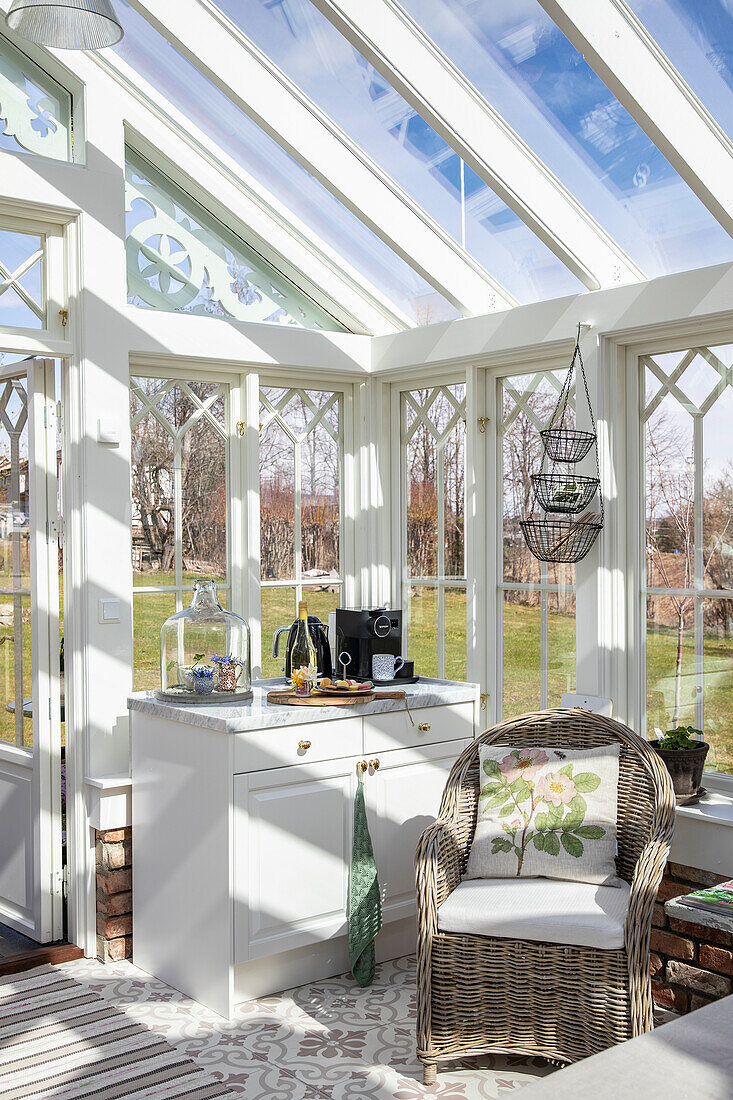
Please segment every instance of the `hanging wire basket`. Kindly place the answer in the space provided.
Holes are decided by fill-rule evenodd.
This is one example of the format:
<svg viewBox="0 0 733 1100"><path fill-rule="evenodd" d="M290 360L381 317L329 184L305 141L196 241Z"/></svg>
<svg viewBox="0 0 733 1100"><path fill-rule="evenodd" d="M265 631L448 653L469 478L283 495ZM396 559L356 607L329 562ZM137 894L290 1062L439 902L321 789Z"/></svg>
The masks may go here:
<svg viewBox="0 0 733 1100"><path fill-rule="evenodd" d="M533 556L541 561L559 563L574 563L583 559L592 548L603 526L602 518L594 516L587 519L572 521L556 519L531 519L520 520L520 526L526 543Z"/></svg>
<svg viewBox="0 0 733 1100"><path fill-rule="evenodd" d="M596 433L561 427L550 427L539 432L548 456L552 461L570 463L576 463L583 459L589 452L596 440Z"/></svg>
<svg viewBox="0 0 733 1100"><path fill-rule="evenodd" d="M531 478L537 500L544 511L553 513L576 514L585 510L597 492L599 485L599 478L571 473L547 473L533 474Z"/></svg>

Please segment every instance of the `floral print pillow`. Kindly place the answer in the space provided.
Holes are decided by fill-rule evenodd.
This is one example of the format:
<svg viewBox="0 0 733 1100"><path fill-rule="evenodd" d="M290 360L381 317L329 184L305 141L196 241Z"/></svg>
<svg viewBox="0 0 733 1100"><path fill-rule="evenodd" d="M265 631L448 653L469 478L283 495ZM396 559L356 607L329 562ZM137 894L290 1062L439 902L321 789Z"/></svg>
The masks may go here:
<svg viewBox="0 0 733 1100"><path fill-rule="evenodd" d="M479 747L481 785L477 823L465 877L469 879L499 877L544 877L581 881L602 885L618 885L615 863L619 745L577 750L545 747L518 747L493 745Z"/></svg>

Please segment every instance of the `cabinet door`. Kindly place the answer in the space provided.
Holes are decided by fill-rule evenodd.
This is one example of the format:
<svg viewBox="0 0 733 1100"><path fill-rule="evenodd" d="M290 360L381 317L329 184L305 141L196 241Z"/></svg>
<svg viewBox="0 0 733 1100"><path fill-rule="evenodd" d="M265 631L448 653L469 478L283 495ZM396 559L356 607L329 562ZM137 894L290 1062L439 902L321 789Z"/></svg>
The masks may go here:
<svg viewBox="0 0 733 1100"><path fill-rule="evenodd" d="M345 933L353 810L356 776L356 757L234 776L234 836L235 962L289 950Z"/></svg>
<svg viewBox="0 0 733 1100"><path fill-rule="evenodd" d="M444 787L452 765L471 740L467 739L425 746L422 750L399 750L379 753L379 770L370 769L365 778L369 821L382 895L384 921L410 916L415 910L414 859L417 842L422 832L437 817Z"/></svg>

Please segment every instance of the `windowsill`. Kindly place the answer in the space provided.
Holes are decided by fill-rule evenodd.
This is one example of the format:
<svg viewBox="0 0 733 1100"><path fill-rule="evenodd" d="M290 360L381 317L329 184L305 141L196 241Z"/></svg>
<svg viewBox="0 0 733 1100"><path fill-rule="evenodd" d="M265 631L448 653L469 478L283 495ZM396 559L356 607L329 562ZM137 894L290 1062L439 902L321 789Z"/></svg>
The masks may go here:
<svg viewBox="0 0 733 1100"><path fill-rule="evenodd" d="M676 807L676 817L688 818L702 822L709 820L711 824L733 826L733 797L722 791L708 788L709 792L700 802L695 805Z"/></svg>

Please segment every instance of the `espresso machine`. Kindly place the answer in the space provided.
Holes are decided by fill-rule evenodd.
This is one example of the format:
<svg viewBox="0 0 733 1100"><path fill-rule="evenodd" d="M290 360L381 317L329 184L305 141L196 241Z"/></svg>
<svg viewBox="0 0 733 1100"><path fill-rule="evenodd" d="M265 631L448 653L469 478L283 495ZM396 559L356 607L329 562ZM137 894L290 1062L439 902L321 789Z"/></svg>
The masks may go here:
<svg viewBox="0 0 733 1100"><path fill-rule="evenodd" d="M362 680L372 679L372 656L379 654L391 654L396 657L401 656L403 647L403 614L401 610L387 610L383 607L370 609L337 609L335 615L334 675L340 677ZM413 662L406 662L399 670L391 683L400 684L415 682Z"/></svg>

